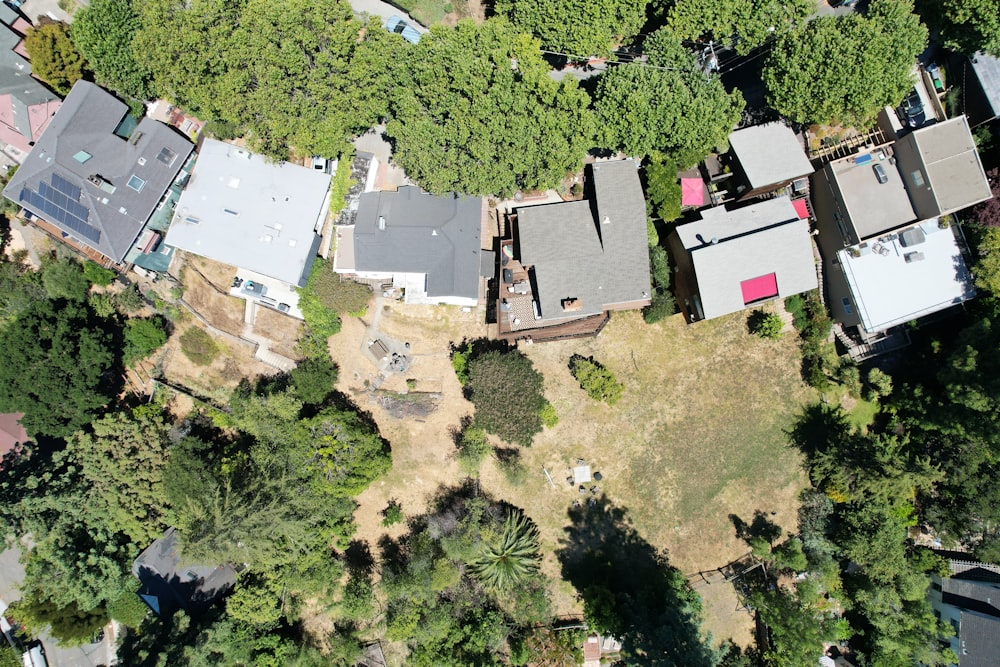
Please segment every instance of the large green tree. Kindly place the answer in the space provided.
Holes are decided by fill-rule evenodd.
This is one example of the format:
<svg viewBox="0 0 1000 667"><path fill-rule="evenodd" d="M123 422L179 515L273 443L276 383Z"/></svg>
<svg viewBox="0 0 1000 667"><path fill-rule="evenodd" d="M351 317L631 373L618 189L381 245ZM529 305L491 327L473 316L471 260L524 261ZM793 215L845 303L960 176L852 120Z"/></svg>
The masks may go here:
<svg viewBox="0 0 1000 667"><path fill-rule="evenodd" d="M141 25L133 0L94 0L76 12L70 31L73 42L85 58L99 83L126 97L142 100L152 97L151 76L149 70L137 61L133 47L133 41Z"/></svg>
<svg viewBox="0 0 1000 667"><path fill-rule="evenodd" d="M574 80L554 81L548 77L549 67L540 56L538 40L516 31L505 19L494 19L480 25L464 20L454 27L438 26L415 46L399 75L404 82L393 97L393 113L385 130L395 143L394 160L427 191L511 195L516 190L530 190L555 186L567 173L579 169L584 154L591 145L593 127L588 98Z"/></svg>
<svg viewBox="0 0 1000 667"><path fill-rule="evenodd" d="M929 19L939 28L944 46L962 53L970 54L980 50L1000 57L1000 4L995 0L936 0L923 3Z"/></svg>
<svg viewBox="0 0 1000 667"><path fill-rule="evenodd" d="M495 6L496 13L508 15L515 26L538 37L544 48L575 56L608 56L617 45L634 37L645 22L645 0L604 0L582 3L572 0L499 0Z"/></svg>
<svg viewBox="0 0 1000 667"><path fill-rule="evenodd" d="M654 4L665 17L667 26L679 39L713 41L717 44L733 45L740 54L746 54L775 36L787 32L816 10L816 3L812 0L657 0Z"/></svg>
<svg viewBox="0 0 1000 667"><path fill-rule="evenodd" d="M104 406L112 401L120 380L115 377L114 369L118 362L113 337L102 328L106 323L98 320L86 305L76 302L46 300L37 301L22 312L0 332L0 412L25 412L22 423L30 435L67 436L92 421Z"/></svg>
<svg viewBox="0 0 1000 667"><path fill-rule="evenodd" d="M873 0L865 14L852 13L844 16L815 18L800 29L787 34L777 42L766 62L763 75L769 102L778 112L796 122L840 123L864 125L872 121L879 110L886 105L898 103L913 85L914 58L927 46L927 29L913 12L912 0Z"/></svg>
<svg viewBox="0 0 1000 667"><path fill-rule="evenodd" d="M739 92L727 93L717 77L708 77L696 66L695 57L678 43L668 31L662 29L650 36L645 46L648 57L647 65L636 63L610 68L598 81L594 104L598 125L597 142L601 147L623 151L632 156L647 156L657 152L664 153L684 167L695 164L715 147L726 147L728 135L740 118L743 102Z"/></svg>

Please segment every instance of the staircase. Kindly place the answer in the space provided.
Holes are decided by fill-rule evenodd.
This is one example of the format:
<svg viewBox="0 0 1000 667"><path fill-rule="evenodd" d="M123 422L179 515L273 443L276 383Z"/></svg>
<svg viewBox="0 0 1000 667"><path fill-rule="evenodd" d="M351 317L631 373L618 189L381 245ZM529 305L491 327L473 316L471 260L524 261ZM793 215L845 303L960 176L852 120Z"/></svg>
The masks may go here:
<svg viewBox="0 0 1000 667"><path fill-rule="evenodd" d="M846 349L852 360L857 363L907 347L911 344L908 332L904 329L897 329L888 335L884 334L880 338L864 342L856 341L848 336L840 324L834 324L833 329L834 336Z"/></svg>

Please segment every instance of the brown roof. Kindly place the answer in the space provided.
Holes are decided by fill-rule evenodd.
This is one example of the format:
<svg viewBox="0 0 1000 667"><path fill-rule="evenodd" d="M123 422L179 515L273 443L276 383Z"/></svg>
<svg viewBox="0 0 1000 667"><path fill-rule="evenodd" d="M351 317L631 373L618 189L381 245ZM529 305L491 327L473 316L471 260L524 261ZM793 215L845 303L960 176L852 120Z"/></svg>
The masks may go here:
<svg viewBox="0 0 1000 667"><path fill-rule="evenodd" d="M23 413L4 413L0 415L0 456L4 456L19 443L27 442L29 439L26 432L20 423L20 419L24 416Z"/></svg>

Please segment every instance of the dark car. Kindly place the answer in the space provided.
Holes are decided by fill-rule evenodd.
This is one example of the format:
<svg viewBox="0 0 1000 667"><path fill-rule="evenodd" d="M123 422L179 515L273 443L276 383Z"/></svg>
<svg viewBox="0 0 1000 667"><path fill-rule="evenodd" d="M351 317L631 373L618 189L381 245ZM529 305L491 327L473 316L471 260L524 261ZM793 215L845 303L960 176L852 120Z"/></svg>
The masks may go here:
<svg viewBox="0 0 1000 667"><path fill-rule="evenodd" d="M914 88L907 96L898 110L900 120L910 127L915 128L921 127L926 122L926 117L923 105L919 95Z"/></svg>
<svg viewBox="0 0 1000 667"><path fill-rule="evenodd" d="M243 286L243 291L248 294L255 296L264 296L267 292L266 286L253 281L247 280Z"/></svg>
<svg viewBox="0 0 1000 667"><path fill-rule="evenodd" d="M885 170L881 164L877 163L873 165L873 170L879 183L884 184L888 182L888 176Z"/></svg>

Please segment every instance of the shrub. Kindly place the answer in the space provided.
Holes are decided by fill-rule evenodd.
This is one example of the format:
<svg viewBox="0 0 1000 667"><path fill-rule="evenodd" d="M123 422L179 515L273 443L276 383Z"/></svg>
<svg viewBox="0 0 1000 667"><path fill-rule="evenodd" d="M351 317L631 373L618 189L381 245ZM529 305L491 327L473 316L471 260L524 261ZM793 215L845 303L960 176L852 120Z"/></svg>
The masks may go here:
<svg viewBox="0 0 1000 667"><path fill-rule="evenodd" d="M351 178L352 172L351 168L353 156L352 153L342 153L338 159L337 171L333 176L331 184L330 209L332 214L338 214L347 204L346 197L351 187L356 182Z"/></svg>
<svg viewBox="0 0 1000 667"><path fill-rule="evenodd" d="M108 286L114 279L116 274L113 270L102 267L92 260L87 260L83 266L83 274L91 284L99 286Z"/></svg>
<svg viewBox="0 0 1000 667"><path fill-rule="evenodd" d="M383 527L388 527L402 522L404 517L401 505L398 500L393 498L394 499L390 499L385 509L381 513L383 518L381 523Z"/></svg>
<svg viewBox="0 0 1000 667"><path fill-rule="evenodd" d="M117 309L124 313L132 313L138 311L146 305L145 299L137 286L133 284L115 296L114 300Z"/></svg>
<svg viewBox="0 0 1000 667"><path fill-rule="evenodd" d="M860 371L856 364L846 358L841 363L836 372L836 378L839 383L843 385L850 395L856 398L860 398L862 393L862 383Z"/></svg>
<svg viewBox="0 0 1000 667"><path fill-rule="evenodd" d="M832 322L821 300L817 289L807 293L788 297L785 301L785 307L793 316L793 324L803 340L819 343L827 340L832 326Z"/></svg>
<svg viewBox="0 0 1000 667"><path fill-rule="evenodd" d="M197 365L207 366L213 362L219 351L217 344L208 333L195 326L191 326L180 337L181 350L189 360Z"/></svg>
<svg viewBox="0 0 1000 667"><path fill-rule="evenodd" d="M545 428L552 428L558 424L559 419L554 407L552 404L546 401L539 412L539 416Z"/></svg>
<svg viewBox="0 0 1000 667"><path fill-rule="evenodd" d="M498 468L510 485L515 486L519 486L523 484L527 476L527 471L521 459L520 450L513 448L497 448L493 451L496 458Z"/></svg>
<svg viewBox="0 0 1000 667"><path fill-rule="evenodd" d="M677 165L675 162L659 157L651 162L646 168L647 194L655 216L666 222L674 221L681 216L682 208L682 194Z"/></svg>
<svg viewBox="0 0 1000 667"><path fill-rule="evenodd" d="M471 345L468 344L454 349L451 356L452 366L460 383L463 387L467 385L469 379L468 368L468 362L472 352Z"/></svg>
<svg viewBox="0 0 1000 667"><path fill-rule="evenodd" d="M297 397L306 404L321 404L332 391L338 376L337 368L328 355L309 357L299 363L290 373L291 382Z"/></svg>
<svg viewBox="0 0 1000 667"><path fill-rule="evenodd" d="M492 449L487 438L486 433L482 428L468 427L461 434L457 443L459 464L463 471L470 476L477 477L483 460L491 453Z"/></svg>
<svg viewBox="0 0 1000 667"><path fill-rule="evenodd" d="M127 581L121 591L107 603L107 612L111 618L130 628L137 628L147 616L149 608L137 594L140 587L138 580Z"/></svg>
<svg viewBox="0 0 1000 667"><path fill-rule="evenodd" d="M64 299L74 301L82 301L86 299L90 286L90 281L85 277L83 267L73 259L62 259L46 262L42 269L42 285L51 299Z"/></svg>
<svg viewBox="0 0 1000 667"><path fill-rule="evenodd" d="M649 250L653 293L650 305L643 310L643 316L645 321L650 324L654 324L676 312L676 305L673 295L670 291L671 273L668 256L665 248L659 245L652 245Z"/></svg>
<svg viewBox="0 0 1000 667"><path fill-rule="evenodd" d="M600 363L595 361L592 357L586 358L581 355L575 354L570 358L569 367L571 372L580 385L592 399L605 401L609 405L614 405L621 397L624 388L623 384L618 383L614 375Z"/></svg>
<svg viewBox="0 0 1000 667"><path fill-rule="evenodd" d="M205 131L221 141L230 141L240 137L240 132L239 127L235 124L230 122L214 119L207 122L205 127Z"/></svg>
<svg viewBox="0 0 1000 667"><path fill-rule="evenodd" d="M93 293L88 296L88 302L92 310L100 317L105 318L109 317L116 312L114 300L112 296L104 293Z"/></svg>
<svg viewBox="0 0 1000 667"><path fill-rule="evenodd" d="M123 360L126 366L130 366L136 362L144 358L165 344L167 340L166 324L161 317L142 319L132 319L127 322L124 335L125 341Z"/></svg>
<svg viewBox="0 0 1000 667"><path fill-rule="evenodd" d="M535 434L541 432L542 424L540 414L545 402L543 392L543 377L533 366L529 359L516 350L503 351L490 350L469 359L467 391L476 409L474 421L475 425L497 435L507 442L529 446Z"/></svg>
<svg viewBox="0 0 1000 667"><path fill-rule="evenodd" d="M748 329L750 333L759 337L772 340L780 338L783 325L781 318L776 313L768 313L759 309L751 312L747 322Z"/></svg>
<svg viewBox="0 0 1000 667"><path fill-rule="evenodd" d="M881 398L887 397L892 393L893 385L891 376L878 368L872 368L867 375L868 386L866 394L866 399L873 402L877 401Z"/></svg>

